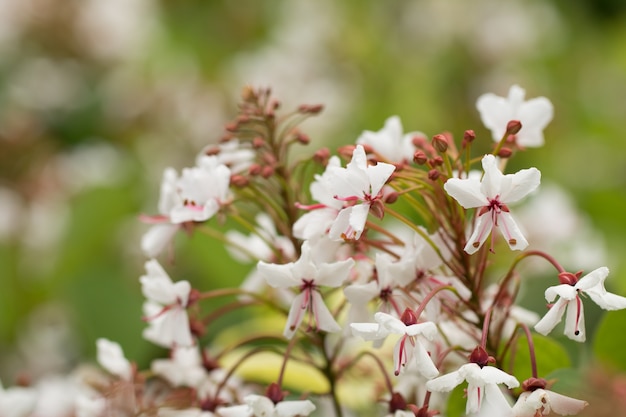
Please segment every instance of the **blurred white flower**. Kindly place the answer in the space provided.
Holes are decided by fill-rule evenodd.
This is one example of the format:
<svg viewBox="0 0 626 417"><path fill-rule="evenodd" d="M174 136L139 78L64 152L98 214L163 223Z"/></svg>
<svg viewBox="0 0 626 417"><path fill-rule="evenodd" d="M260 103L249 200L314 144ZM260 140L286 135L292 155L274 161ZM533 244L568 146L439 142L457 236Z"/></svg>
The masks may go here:
<svg viewBox="0 0 626 417"><path fill-rule="evenodd" d="M152 361L151 369L155 374L159 375L171 383L174 387L185 386L197 388L205 377L207 373L202 364L202 359L197 346L183 347L174 347L171 353L172 359L156 359Z"/></svg>
<svg viewBox="0 0 626 417"><path fill-rule="evenodd" d="M417 136L426 138L423 132L417 132L403 133L403 129L401 121L398 116L391 116L386 120L383 128L377 132L365 130L357 139L356 143L362 145L369 145L389 162L395 163L412 162L416 148L413 142L413 138Z"/></svg>
<svg viewBox="0 0 626 417"><path fill-rule="evenodd" d="M128 381L132 380L132 365L125 357L121 346L117 343L104 338L100 338L96 340L97 350L97 359L99 364L110 373Z"/></svg>

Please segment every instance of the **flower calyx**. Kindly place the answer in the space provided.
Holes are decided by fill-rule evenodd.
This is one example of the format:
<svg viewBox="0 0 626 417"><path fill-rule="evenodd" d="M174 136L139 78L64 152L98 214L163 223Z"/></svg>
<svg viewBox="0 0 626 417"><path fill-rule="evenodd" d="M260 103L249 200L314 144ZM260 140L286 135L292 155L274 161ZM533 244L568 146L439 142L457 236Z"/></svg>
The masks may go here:
<svg viewBox="0 0 626 417"><path fill-rule="evenodd" d="M524 391L532 392L538 389L544 389L547 387L548 383L545 379L541 378L538 378L532 377L522 382L522 387Z"/></svg>
<svg viewBox="0 0 626 417"><path fill-rule="evenodd" d="M403 396L399 393L397 392L393 392L389 401L389 412L393 415L397 411L403 411L407 409L407 405L406 401Z"/></svg>
<svg viewBox="0 0 626 417"><path fill-rule="evenodd" d="M413 325L418 323L417 317L414 311L407 307L404 311L400 318L401 321L407 326Z"/></svg>
<svg viewBox="0 0 626 417"><path fill-rule="evenodd" d="M273 381L267 388L265 392L265 396L271 400L274 404L278 404L279 402L283 401L286 396L288 392L281 389L280 385Z"/></svg>
<svg viewBox="0 0 626 417"><path fill-rule="evenodd" d="M496 362L494 357L490 356L487 352L483 347L479 345L472 352L469 357L469 362L474 363L478 365L482 368L486 366L491 363L492 364Z"/></svg>
<svg viewBox="0 0 626 417"><path fill-rule="evenodd" d="M582 271L579 271L575 273L565 272L565 271L558 274L558 277L560 284L564 284L574 286L578 281L582 275Z"/></svg>

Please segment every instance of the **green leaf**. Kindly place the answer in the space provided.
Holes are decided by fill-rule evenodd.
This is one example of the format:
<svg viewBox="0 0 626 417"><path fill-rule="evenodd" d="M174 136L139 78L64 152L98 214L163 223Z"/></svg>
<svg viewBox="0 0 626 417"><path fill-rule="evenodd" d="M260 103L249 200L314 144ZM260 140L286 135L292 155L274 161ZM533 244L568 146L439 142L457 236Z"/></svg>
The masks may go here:
<svg viewBox="0 0 626 417"><path fill-rule="evenodd" d="M452 390L448 399L447 406L446 415L449 417L460 417L465 415L466 405L466 395L465 391L468 383L464 382Z"/></svg>
<svg viewBox="0 0 626 417"><path fill-rule="evenodd" d="M538 375L540 377L547 375L557 370L571 367L571 361L567 350L558 342L551 338L536 334L533 334L533 339ZM532 376L532 370L528 343L525 337L520 336L514 346L507 354L503 363L499 365L513 374L520 382ZM511 371L511 358L513 359Z"/></svg>
<svg viewBox="0 0 626 417"><path fill-rule="evenodd" d="M613 311L603 317L596 333L593 348L595 354L602 363L609 367L618 369L622 371L626 371L626 355L623 354L624 346L626 346L626 327L624 323L626 323L626 309L619 311Z"/></svg>

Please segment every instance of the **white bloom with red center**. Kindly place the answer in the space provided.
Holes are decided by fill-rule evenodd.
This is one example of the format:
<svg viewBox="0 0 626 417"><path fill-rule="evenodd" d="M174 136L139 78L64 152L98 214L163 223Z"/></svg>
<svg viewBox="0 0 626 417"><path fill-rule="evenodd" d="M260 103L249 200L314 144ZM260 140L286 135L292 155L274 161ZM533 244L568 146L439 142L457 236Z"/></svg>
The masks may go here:
<svg viewBox="0 0 626 417"><path fill-rule="evenodd" d="M528 243L509 211L508 204L518 201L536 189L539 185L541 176L540 171L535 168L525 169L513 174L504 175L498 168L496 158L490 154L484 156L482 160L484 175L481 181L474 177L465 179L451 178L443 185L446 192L455 199L465 208L478 208L474 229L464 249L469 254L473 254L482 246L494 227L498 227L512 250L522 250L527 247Z"/></svg>
<svg viewBox="0 0 626 417"><path fill-rule="evenodd" d="M553 105L546 97L538 97L525 101L525 90L514 84L510 89L507 97L500 97L490 93L484 94L478 98L476 105L484 125L491 130L494 141L500 141L506 132L508 121L517 120L521 122L522 128L515 136L517 144L523 147L538 147L544 144L543 130L553 118Z"/></svg>
<svg viewBox="0 0 626 417"><path fill-rule="evenodd" d="M407 308L400 319L382 312L375 313L374 319L378 323L354 323L350 325L355 336L359 336L366 340L378 340L383 339L392 334L402 335L394 347L394 374L399 375L412 360L416 365L418 372L427 378L435 378L439 373L428 352L419 340L418 335L432 341L438 333L435 323L429 322L418 323L414 312Z"/></svg>
<svg viewBox="0 0 626 417"><path fill-rule="evenodd" d="M97 351L97 360L100 365L109 372L127 381L130 381L132 377L132 367L129 361L125 357L121 346L117 343L104 338L100 338L96 341Z"/></svg>
<svg viewBox="0 0 626 417"><path fill-rule="evenodd" d="M182 346L190 346L194 344L194 340L191 334L186 308L189 301L189 295L192 287L188 281L173 282L158 262L154 259L146 262L145 267L147 274L140 277L143 294L148 300L144 305L145 320L149 322L149 327L144 330L143 335L146 339L165 347Z"/></svg>
<svg viewBox="0 0 626 417"><path fill-rule="evenodd" d="M546 301L550 303L559 297L546 314L535 326L535 330L544 335L550 333L566 313L566 319L564 333L571 339L581 342L586 340L583 305L580 295L586 293L597 305L606 310L617 310L626 308L626 298L607 292L604 286L604 282L609 272L608 268L601 267L578 279L577 275L566 273L558 275L562 284L547 288L545 292Z"/></svg>
<svg viewBox="0 0 626 417"><path fill-rule="evenodd" d="M288 401L280 401L276 404L269 398L265 396L250 394L245 397L244 400L251 409L253 417L305 417L310 415L316 408L314 404L310 400Z"/></svg>
<svg viewBox="0 0 626 417"><path fill-rule="evenodd" d="M383 128L377 132L369 131L364 131L358 138L356 143L360 145L368 145L384 158L391 162L400 163L412 161L416 148L413 142L413 138L417 136L425 138L424 134L420 132L413 132L404 134L401 119L397 116L391 116L386 120Z"/></svg>
<svg viewBox="0 0 626 417"><path fill-rule="evenodd" d="M426 383L426 387L429 391L444 392L449 392L464 381L468 383L467 393L466 414L478 413L484 406L495 413L490 415L509 416L512 414L511 407L503 393L498 386L498 384L505 384L510 388L514 388L520 385L516 378L493 366L481 366L472 362L461 366L458 370L436 378L431 380Z"/></svg>
<svg viewBox="0 0 626 417"><path fill-rule="evenodd" d="M329 235L332 240L355 240L359 239L364 229L370 209L375 204L382 204L382 188L395 170L395 166L390 164L380 162L375 165L368 165L366 153L361 145L357 145L353 152L352 160L345 168L337 167L331 168L330 172L332 179L330 185L334 198L347 204L351 204L339 212L330 229Z"/></svg>
<svg viewBox="0 0 626 417"><path fill-rule="evenodd" d="M257 269L265 278L269 285L275 288L286 288L297 287L301 291L293 300L284 331L285 337L291 338L299 327L307 311L309 311L317 329L329 332L337 332L341 329L324 303L319 288L324 287L340 287L347 278L354 263L352 259L329 263L320 261L314 256L309 242L305 241L302 246L301 256L297 261L281 265L262 262L258 263Z"/></svg>
<svg viewBox="0 0 626 417"><path fill-rule="evenodd" d="M171 222L176 224L191 221L204 221L216 214L222 204L229 200L229 189L231 170L226 166L219 163L216 157L206 156L199 158L197 167L183 169L182 174L176 183L178 193L182 204L178 204L171 209L170 214Z"/></svg>
<svg viewBox="0 0 626 417"><path fill-rule="evenodd" d="M513 407L513 413L515 417L534 417L554 413L562 415L573 415L578 413L584 409L588 404L587 402L562 395L549 390L539 389L532 391L526 391L521 394Z"/></svg>

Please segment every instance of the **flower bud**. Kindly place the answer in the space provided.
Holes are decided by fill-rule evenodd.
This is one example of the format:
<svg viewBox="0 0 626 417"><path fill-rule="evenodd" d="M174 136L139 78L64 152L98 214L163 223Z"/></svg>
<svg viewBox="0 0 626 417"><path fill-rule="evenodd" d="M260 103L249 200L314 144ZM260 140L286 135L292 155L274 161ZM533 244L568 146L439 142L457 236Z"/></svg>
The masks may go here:
<svg viewBox="0 0 626 417"><path fill-rule="evenodd" d="M233 175L232 177L231 175L230 183L234 186L239 188L243 188L249 184L249 179L246 177L242 175Z"/></svg>
<svg viewBox="0 0 626 417"><path fill-rule="evenodd" d="M479 345L472 352L469 357L469 361L478 365L482 368L482 367L486 366L490 363L494 363L495 359L487 353L483 347Z"/></svg>
<svg viewBox="0 0 626 417"><path fill-rule="evenodd" d="M384 200L385 203L388 204L392 204L396 202L399 197L399 195L397 192L393 191L385 195Z"/></svg>
<svg viewBox="0 0 626 417"><path fill-rule="evenodd" d="M513 153L513 151L511 149L503 147L498 152L498 156L502 158L510 158Z"/></svg>
<svg viewBox="0 0 626 417"><path fill-rule="evenodd" d="M373 201L371 205L370 206L370 213L381 220L384 216L384 205L382 201L377 199L377 200Z"/></svg>
<svg viewBox="0 0 626 417"><path fill-rule="evenodd" d="M282 401L285 397L287 393L288 392L282 391L281 387L276 383L274 382L269 385L268 386L264 395L268 398L275 404L276 404Z"/></svg>
<svg viewBox="0 0 626 417"><path fill-rule="evenodd" d="M274 169L272 166L266 165L267 166L263 166L261 172L261 176L264 178L268 178L274 174Z"/></svg>
<svg viewBox="0 0 626 417"><path fill-rule="evenodd" d="M313 156L313 160L317 163L323 166L326 166L330 157L330 152L328 148L321 148L315 152Z"/></svg>
<svg viewBox="0 0 626 417"><path fill-rule="evenodd" d="M397 392L393 392L389 401L389 412L393 415L397 411L405 411L407 407L407 404L405 400L401 394Z"/></svg>
<svg viewBox="0 0 626 417"><path fill-rule="evenodd" d="M545 379L541 378L536 378L532 377L522 382L522 387L524 391L534 391L538 389L545 389L547 385L547 381Z"/></svg>
<svg viewBox="0 0 626 417"><path fill-rule="evenodd" d="M429 160L429 164L434 167L437 166L441 166L443 163L443 159L441 156L437 156Z"/></svg>
<svg viewBox="0 0 626 417"><path fill-rule="evenodd" d="M310 137L307 135L299 132L295 135L295 139L300 143L304 145L308 145L310 142Z"/></svg>
<svg viewBox="0 0 626 417"><path fill-rule="evenodd" d="M437 151L441 153L445 153L447 151L448 147L448 141L446 137L442 134L436 134L432 139L432 145Z"/></svg>
<svg viewBox="0 0 626 417"><path fill-rule="evenodd" d="M476 137L475 132L472 130L467 130L464 132L463 141L463 142L468 144L474 141Z"/></svg>
<svg viewBox="0 0 626 417"><path fill-rule="evenodd" d="M506 135L514 135L518 133L521 130L522 126L521 122L518 120L512 120L507 123Z"/></svg>
<svg viewBox="0 0 626 417"><path fill-rule="evenodd" d="M300 113L313 114L317 114L321 112L323 110L324 106L320 104L314 105L308 105L304 104L299 106L298 110Z"/></svg>
<svg viewBox="0 0 626 417"><path fill-rule="evenodd" d="M400 318L401 321L407 326L417 324L417 317L414 311L411 309L407 307L402 314Z"/></svg>
<svg viewBox="0 0 626 417"><path fill-rule="evenodd" d="M262 147L264 146L266 142L265 141L262 137L257 137L259 136L255 137L254 137L252 141L252 146L257 149Z"/></svg>
<svg viewBox="0 0 626 417"><path fill-rule="evenodd" d="M261 165L254 163L249 167L248 171L251 176L256 176L261 174L262 169Z"/></svg>
<svg viewBox="0 0 626 417"><path fill-rule="evenodd" d="M419 150L415 152L413 156L413 160L416 164L420 165L424 165L427 162L428 158L427 156L423 151Z"/></svg>
<svg viewBox="0 0 626 417"><path fill-rule="evenodd" d="M433 181L437 180L440 176L440 172L436 169L431 169L428 173L428 178Z"/></svg>

